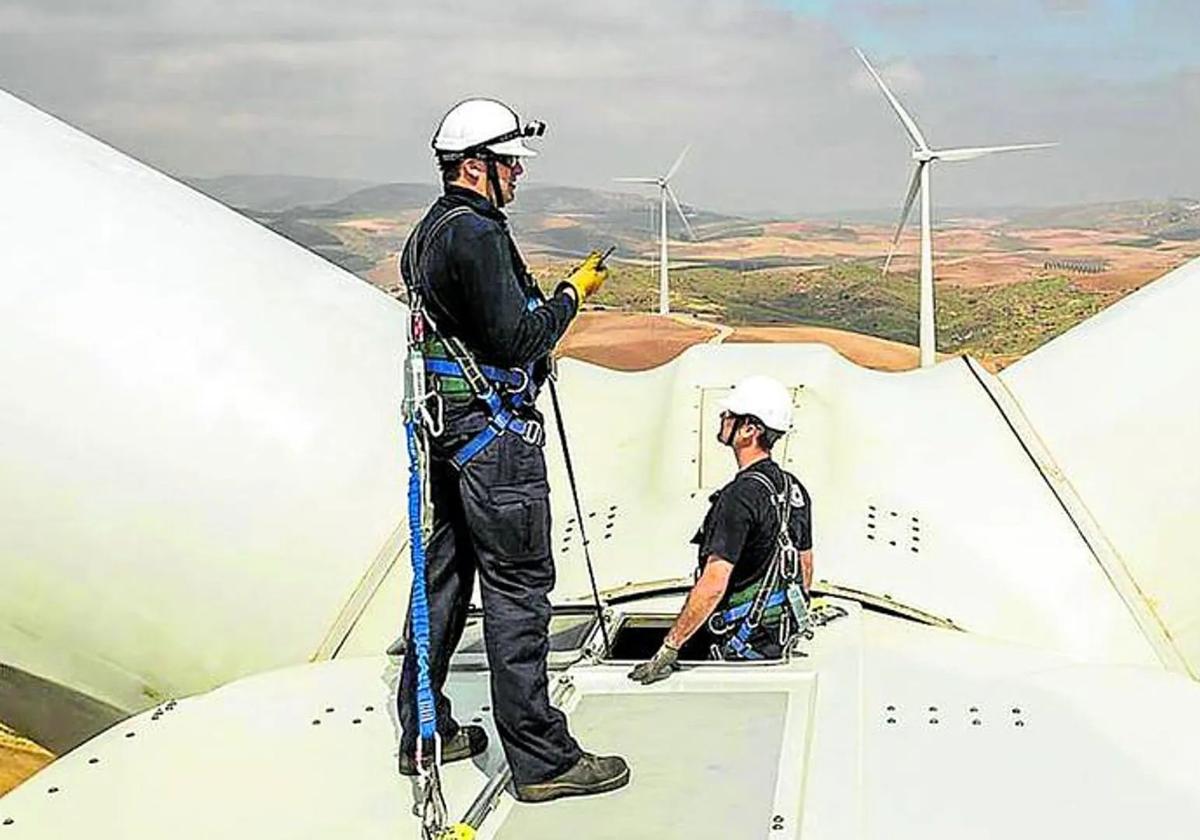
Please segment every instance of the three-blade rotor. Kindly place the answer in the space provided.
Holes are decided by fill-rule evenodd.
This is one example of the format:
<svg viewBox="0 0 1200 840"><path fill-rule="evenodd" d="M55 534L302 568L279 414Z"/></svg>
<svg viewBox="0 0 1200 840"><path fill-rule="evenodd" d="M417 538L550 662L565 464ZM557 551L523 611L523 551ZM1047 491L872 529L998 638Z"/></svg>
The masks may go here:
<svg viewBox="0 0 1200 840"><path fill-rule="evenodd" d="M657 177L619 177L612 179L616 182L657 185L671 203L681 220L688 235L693 241L698 240L687 218L677 197L670 186L670 179L678 172L692 145L687 143L664 175Z"/></svg>
<svg viewBox="0 0 1200 840"><path fill-rule="evenodd" d="M945 149L934 149L930 147L916 122L903 106L861 50L855 49L856 53L875 82L882 92L915 145L912 155L917 164L913 172L897 226L890 244L883 268L883 274L887 274L901 236L921 187L922 169L935 160L950 162L972 160L991 154L1054 147L1058 143L1033 143Z"/></svg>

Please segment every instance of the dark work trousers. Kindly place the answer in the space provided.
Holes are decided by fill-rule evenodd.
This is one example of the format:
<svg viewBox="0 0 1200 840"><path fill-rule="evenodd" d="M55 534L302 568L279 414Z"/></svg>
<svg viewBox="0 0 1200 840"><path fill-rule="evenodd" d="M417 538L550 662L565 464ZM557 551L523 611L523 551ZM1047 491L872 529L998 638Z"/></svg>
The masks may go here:
<svg viewBox="0 0 1200 840"><path fill-rule="evenodd" d="M554 585L555 573L550 548L549 490L542 450L507 432L491 443L459 471L438 455L429 458L433 528L426 550L430 627L430 665L439 729L443 742L458 731L449 700L442 691L452 653L461 639L475 575L478 569L484 617L484 639L489 662L493 717L516 784L542 782L570 768L582 753L568 731L565 716L549 704L547 666L550 605L548 594ZM413 754L419 729L415 702L416 658L410 641L403 665L398 707L403 730L401 749Z"/></svg>

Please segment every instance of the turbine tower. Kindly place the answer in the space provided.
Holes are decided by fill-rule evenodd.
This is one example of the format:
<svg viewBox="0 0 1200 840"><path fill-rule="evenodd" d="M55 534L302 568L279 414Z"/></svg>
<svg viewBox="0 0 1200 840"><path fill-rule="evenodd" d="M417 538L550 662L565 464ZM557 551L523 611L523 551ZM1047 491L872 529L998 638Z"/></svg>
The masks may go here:
<svg viewBox="0 0 1200 840"><path fill-rule="evenodd" d="M669 313L668 257L667 202L669 197L691 239L696 238L677 198L669 183L671 178L676 174L690 148L690 144L685 146L675 161L662 177L625 177L613 179L619 182L657 185L660 193L660 252L659 275L659 314L664 315Z"/></svg>
<svg viewBox="0 0 1200 840"><path fill-rule="evenodd" d="M900 217L883 269L886 274L918 191L921 196L921 230L919 308L919 351L921 367L933 366L935 359L936 341L931 233L930 164L934 161L965 161L995 153L1053 147L1058 143L1031 143L1011 145L946 149L931 149L914 120L906 111L862 52L856 49L857 54L897 115L915 145L912 156L916 164Z"/></svg>

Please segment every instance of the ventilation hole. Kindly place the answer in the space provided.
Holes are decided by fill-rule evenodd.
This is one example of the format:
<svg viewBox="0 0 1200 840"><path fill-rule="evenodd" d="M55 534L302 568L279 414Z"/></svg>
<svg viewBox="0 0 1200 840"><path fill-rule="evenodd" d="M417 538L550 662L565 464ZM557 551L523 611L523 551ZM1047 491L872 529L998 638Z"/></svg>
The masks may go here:
<svg viewBox="0 0 1200 840"><path fill-rule="evenodd" d="M1012 709L1012 713L1017 715L1021 714L1021 710L1019 707L1015 707L1013 708Z"/></svg>
<svg viewBox="0 0 1200 840"><path fill-rule="evenodd" d="M975 706L973 706L969 708L969 712L973 714L975 714L979 712L979 708Z"/></svg>
<svg viewBox="0 0 1200 840"><path fill-rule="evenodd" d="M896 517L898 516L898 512L894 511L891 511L890 514L892 517Z"/></svg>
<svg viewBox="0 0 1200 840"><path fill-rule="evenodd" d="M321 724L321 721L318 719L313 719L312 721L312 725L316 726Z"/></svg>
<svg viewBox="0 0 1200 840"><path fill-rule="evenodd" d="M920 537L915 535L911 538L913 542L918 542L920 541Z"/></svg>
<svg viewBox="0 0 1200 840"><path fill-rule="evenodd" d="M971 722L973 726L977 726L981 725L982 721L978 718L974 718Z"/></svg>
<svg viewBox="0 0 1200 840"><path fill-rule="evenodd" d="M1015 726L1020 727L1024 727L1025 725L1024 721L1022 720L1018 720L1015 722Z"/></svg>
<svg viewBox="0 0 1200 840"><path fill-rule="evenodd" d="M479 708L482 712L486 712L490 711L490 706L488 705L483 705Z"/></svg>
<svg viewBox="0 0 1200 840"><path fill-rule="evenodd" d="M885 721L889 724L895 724L896 722L896 718L892 717L890 717Z"/></svg>
<svg viewBox="0 0 1200 840"><path fill-rule="evenodd" d="M326 713L332 713L335 711L334 707L326 707L325 710Z"/></svg>
<svg viewBox="0 0 1200 840"><path fill-rule="evenodd" d="M897 708L893 705L889 705L886 707L886 711L890 712L894 712Z"/></svg>
<svg viewBox="0 0 1200 840"><path fill-rule="evenodd" d="M918 553L918 548L914 546L915 547L911 547L910 550L913 553Z"/></svg>
<svg viewBox="0 0 1200 840"><path fill-rule="evenodd" d="M472 723L479 724L481 724L483 721L482 717L477 716L472 718Z"/></svg>
<svg viewBox="0 0 1200 840"><path fill-rule="evenodd" d="M875 524L873 523L868 523L867 525L868 529L873 529L875 528Z"/></svg>
<svg viewBox="0 0 1200 840"><path fill-rule="evenodd" d="M932 725L937 725L939 722L938 718L934 717L929 719L929 723Z"/></svg>
<svg viewBox="0 0 1200 840"><path fill-rule="evenodd" d="M49 794L53 794L58 793L60 789L59 788L55 786L56 787L51 787L47 789L47 793Z"/></svg>
<svg viewBox="0 0 1200 840"><path fill-rule="evenodd" d="M874 511L876 510L876 506L872 504L870 505L868 505L868 509L872 511Z"/></svg>
<svg viewBox="0 0 1200 840"><path fill-rule="evenodd" d="M935 706L931 706L927 708L929 712L934 713L938 711L938 708Z"/></svg>
<svg viewBox="0 0 1200 840"><path fill-rule="evenodd" d="M372 712L376 709L373 705L369 705L365 707L365 711L368 712Z"/></svg>
<svg viewBox="0 0 1200 840"><path fill-rule="evenodd" d="M362 722L361 718L355 718L352 720L352 724L357 725L362 723Z"/></svg>
<svg viewBox="0 0 1200 840"><path fill-rule="evenodd" d="M612 533L607 533L604 535L604 539L610 539L612 535L610 534Z"/></svg>
<svg viewBox="0 0 1200 840"><path fill-rule="evenodd" d="M597 512L593 511L588 513L588 518L594 518L596 515L596 513Z"/></svg>
<svg viewBox="0 0 1200 840"><path fill-rule="evenodd" d="M897 544L895 540L890 540L889 543L890 546L896 546Z"/></svg>
<svg viewBox="0 0 1200 840"><path fill-rule="evenodd" d="M2 823L2 824L6 826L14 824L14 820L11 818L5 818Z"/></svg>
<svg viewBox="0 0 1200 840"><path fill-rule="evenodd" d="M93 765L97 764L99 763L99 759L95 757L88 759L88 764Z"/></svg>
<svg viewBox="0 0 1200 840"><path fill-rule="evenodd" d="M868 539L872 540L876 539L875 538L874 534L868 533L867 536Z"/></svg>
<svg viewBox="0 0 1200 840"><path fill-rule="evenodd" d="M128 732L125 734L125 738L131 738L135 737L136 732Z"/></svg>

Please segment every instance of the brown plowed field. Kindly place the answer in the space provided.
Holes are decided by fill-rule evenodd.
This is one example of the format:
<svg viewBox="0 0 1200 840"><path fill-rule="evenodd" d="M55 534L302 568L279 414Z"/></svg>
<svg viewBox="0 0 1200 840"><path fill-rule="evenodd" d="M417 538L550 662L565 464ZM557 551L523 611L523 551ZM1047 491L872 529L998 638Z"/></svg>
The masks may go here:
<svg viewBox="0 0 1200 840"><path fill-rule="evenodd" d="M15 735L0 726L0 796L8 792L53 760L53 756L39 746Z"/></svg>
<svg viewBox="0 0 1200 840"><path fill-rule="evenodd" d="M644 370L664 364L675 358L690 346L712 340L718 335L718 329L702 322L673 317L664 318L656 315L603 311L588 311L579 316L560 345L560 355L576 358L612 369L627 371ZM802 326L736 327L724 341L738 343L824 343L857 364L878 370L899 371L916 367L918 360L917 347L842 330Z"/></svg>
<svg viewBox="0 0 1200 840"><path fill-rule="evenodd" d="M580 359L615 370L637 371L659 366L675 358L690 346L708 341L718 333L715 327L685 325L677 320L648 314L601 311L584 311L576 318L559 346L559 355Z"/></svg>
<svg viewBox="0 0 1200 840"><path fill-rule="evenodd" d="M861 366L883 371L902 371L917 367L919 362L918 347L852 332L827 328L803 326L764 326L760 327L739 327L726 339L726 343L820 343L828 345L843 356Z"/></svg>

